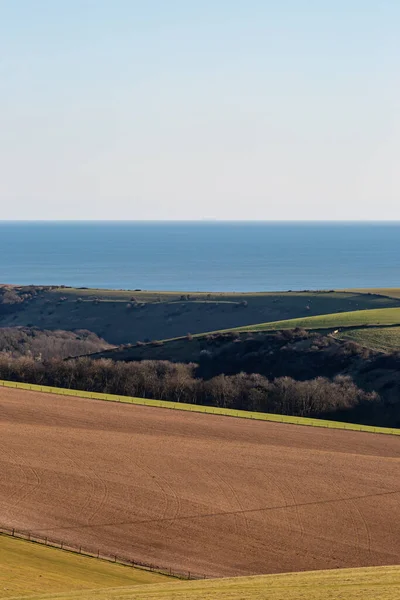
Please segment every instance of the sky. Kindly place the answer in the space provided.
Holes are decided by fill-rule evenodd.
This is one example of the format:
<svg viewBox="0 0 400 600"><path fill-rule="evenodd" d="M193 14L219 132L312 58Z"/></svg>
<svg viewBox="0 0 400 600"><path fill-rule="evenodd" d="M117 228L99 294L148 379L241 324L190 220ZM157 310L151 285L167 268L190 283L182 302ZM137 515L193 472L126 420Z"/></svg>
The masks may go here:
<svg viewBox="0 0 400 600"><path fill-rule="evenodd" d="M378 220L400 220L400 35L400 4L399 0L37 0L0 0L0 219L213 220Z"/></svg>

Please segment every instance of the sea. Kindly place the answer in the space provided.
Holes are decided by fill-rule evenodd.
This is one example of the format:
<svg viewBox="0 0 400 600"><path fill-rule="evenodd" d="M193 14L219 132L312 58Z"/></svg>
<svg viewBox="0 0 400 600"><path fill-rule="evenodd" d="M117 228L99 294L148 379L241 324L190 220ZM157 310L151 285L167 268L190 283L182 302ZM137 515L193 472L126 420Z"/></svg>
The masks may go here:
<svg viewBox="0 0 400 600"><path fill-rule="evenodd" d="M31 284L120 289L241 292L355 288L400 287L400 222L202 222L0 222L0 283L26 285Z"/></svg>

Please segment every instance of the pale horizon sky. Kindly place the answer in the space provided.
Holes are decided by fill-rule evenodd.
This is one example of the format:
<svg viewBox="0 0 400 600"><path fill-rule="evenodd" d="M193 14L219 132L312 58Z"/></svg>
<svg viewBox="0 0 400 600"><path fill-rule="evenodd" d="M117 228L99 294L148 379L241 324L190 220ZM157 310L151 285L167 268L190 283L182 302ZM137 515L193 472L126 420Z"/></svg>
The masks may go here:
<svg viewBox="0 0 400 600"><path fill-rule="evenodd" d="M302 0L202 0L145 0L0 0L0 220L215 220L400 220L400 100L399 39L400 3L396 0Z"/></svg>

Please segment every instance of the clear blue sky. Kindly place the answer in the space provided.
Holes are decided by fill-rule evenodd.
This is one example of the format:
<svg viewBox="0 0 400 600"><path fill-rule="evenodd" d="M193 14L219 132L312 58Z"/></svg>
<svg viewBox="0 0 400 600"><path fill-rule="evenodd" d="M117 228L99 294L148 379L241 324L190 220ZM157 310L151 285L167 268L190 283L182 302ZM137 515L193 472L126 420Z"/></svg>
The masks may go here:
<svg viewBox="0 0 400 600"><path fill-rule="evenodd" d="M400 34L400 0L69 0L0 0L0 219L400 219Z"/></svg>

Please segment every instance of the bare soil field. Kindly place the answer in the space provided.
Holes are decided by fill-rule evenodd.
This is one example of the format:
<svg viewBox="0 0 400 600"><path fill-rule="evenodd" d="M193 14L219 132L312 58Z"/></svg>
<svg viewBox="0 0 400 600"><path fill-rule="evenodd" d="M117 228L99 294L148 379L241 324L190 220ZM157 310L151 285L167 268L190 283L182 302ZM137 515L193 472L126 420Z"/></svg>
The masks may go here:
<svg viewBox="0 0 400 600"><path fill-rule="evenodd" d="M43 394L0 388L0 525L26 530L79 545L89 544L109 553L118 553L135 559L213 576L245 575L400 563L400 443L396 437L253 421Z"/></svg>

